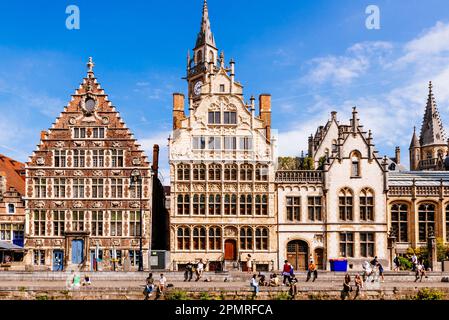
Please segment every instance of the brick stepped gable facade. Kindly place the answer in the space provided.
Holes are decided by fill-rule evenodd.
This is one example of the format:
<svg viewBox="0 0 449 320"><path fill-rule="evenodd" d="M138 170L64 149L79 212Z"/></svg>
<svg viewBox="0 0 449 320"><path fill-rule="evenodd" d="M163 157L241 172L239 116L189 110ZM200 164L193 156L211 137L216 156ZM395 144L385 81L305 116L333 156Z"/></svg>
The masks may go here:
<svg viewBox="0 0 449 320"><path fill-rule="evenodd" d="M248 104L244 102L242 85L235 81L235 63L231 59L229 67L225 67L224 55L218 53L210 26L207 3L204 1L201 29L198 35L192 59L189 54L187 64L188 100L189 115L185 114L185 99L183 94L174 94L173 109L173 133L169 143L171 186L170 229L171 259L170 269L181 269L189 261L207 260L210 271L222 268L231 269L238 263L244 263L249 253L256 262L258 269L271 270L277 263L277 248L274 182L274 142L271 138L271 95L260 95L260 115L255 115L255 98Z"/></svg>
<svg viewBox="0 0 449 320"><path fill-rule="evenodd" d="M27 203L26 246L29 250L25 261L28 268L33 269L58 270L58 260L64 261L64 268L73 267L88 269L93 267L93 250L98 249L97 256L102 259L102 266L104 270L110 269L116 259L115 268L137 269L139 254L139 219L140 201L138 185L130 186L130 177L133 170L138 169L143 177L142 203L143 213L143 267L148 268L148 252L151 236L151 201L152 188L150 164L146 156L103 90L94 75L92 58L88 64L88 73L68 104L49 130L41 133L41 141L32 155L26 165L26 199Z"/></svg>

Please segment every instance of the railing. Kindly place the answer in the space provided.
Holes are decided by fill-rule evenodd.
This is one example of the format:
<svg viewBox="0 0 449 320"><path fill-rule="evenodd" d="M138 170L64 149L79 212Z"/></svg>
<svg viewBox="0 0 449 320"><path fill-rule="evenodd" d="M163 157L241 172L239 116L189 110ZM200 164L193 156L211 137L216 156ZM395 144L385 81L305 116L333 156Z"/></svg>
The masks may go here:
<svg viewBox="0 0 449 320"><path fill-rule="evenodd" d="M308 183L323 183L323 171L313 170L282 170L276 172L276 182L285 182Z"/></svg>
<svg viewBox="0 0 449 320"><path fill-rule="evenodd" d="M440 196L449 196L449 186L389 186L388 196L403 196L405 197L414 195L418 197L427 196L439 197Z"/></svg>
<svg viewBox="0 0 449 320"><path fill-rule="evenodd" d="M410 186L391 186L388 192L389 196L412 196L412 187Z"/></svg>

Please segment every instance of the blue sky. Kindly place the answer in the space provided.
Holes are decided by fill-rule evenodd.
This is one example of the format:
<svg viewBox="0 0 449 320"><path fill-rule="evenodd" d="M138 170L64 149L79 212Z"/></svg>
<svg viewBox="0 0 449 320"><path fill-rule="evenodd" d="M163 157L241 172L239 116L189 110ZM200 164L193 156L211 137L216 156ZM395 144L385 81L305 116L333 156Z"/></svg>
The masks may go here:
<svg viewBox="0 0 449 320"><path fill-rule="evenodd" d="M445 125L449 132L449 3L445 0L385 0L381 1L327 0L306 1L232 0L227 1L209 0L209 11L217 45L224 53L227 61L233 57L236 61L236 78L244 85L246 100L253 94L271 93L273 97L273 128L278 129L279 154L294 156L307 149L307 137L328 120L330 111L337 110L339 121L348 122L353 104L359 107L361 123L373 131L374 141L381 155L392 154L396 145L402 146L403 162L408 163L408 147L414 126L420 127L427 95L427 82L433 79L437 103ZM144 1L129 1L42 0L38 1L1 1L0 9L0 152L25 162L38 143L40 131L49 128L85 75L87 58L92 55L96 64L95 74L128 125L146 149L149 156L153 142L161 144L163 173L168 182L166 141L171 129L171 101L173 92L186 92L186 84L184 80L187 50L193 47L201 20L202 0ZM365 26L365 7L374 3L380 8L381 30L368 30ZM65 27L66 7L72 3L80 8L80 30L69 30Z"/></svg>

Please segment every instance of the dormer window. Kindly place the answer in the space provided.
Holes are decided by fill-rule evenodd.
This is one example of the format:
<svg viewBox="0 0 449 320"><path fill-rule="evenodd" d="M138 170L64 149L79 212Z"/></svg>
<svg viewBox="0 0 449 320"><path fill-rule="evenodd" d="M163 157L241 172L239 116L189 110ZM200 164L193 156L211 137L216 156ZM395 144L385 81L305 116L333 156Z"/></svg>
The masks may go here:
<svg viewBox="0 0 449 320"><path fill-rule="evenodd" d="M224 84L220 84L220 93L224 93L225 91L225 85Z"/></svg>
<svg viewBox="0 0 449 320"><path fill-rule="evenodd" d="M105 136L105 128L93 128L93 138L99 139L97 138L103 139Z"/></svg>
<svg viewBox="0 0 449 320"><path fill-rule="evenodd" d="M86 128L74 128L74 138L77 139L81 139L79 138L83 139L86 138Z"/></svg>

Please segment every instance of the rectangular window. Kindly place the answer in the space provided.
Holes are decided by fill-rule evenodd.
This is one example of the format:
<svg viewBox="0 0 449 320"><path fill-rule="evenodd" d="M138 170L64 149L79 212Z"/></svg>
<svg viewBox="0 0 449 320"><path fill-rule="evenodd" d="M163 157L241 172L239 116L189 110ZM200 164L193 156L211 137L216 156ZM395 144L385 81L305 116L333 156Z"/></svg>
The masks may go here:
<svg viewBox="0 0 449 320"><path fill-rule="evenodd" d="M85 212L83 211L73 211L72 214L72 231L84 231L84 216Z"/></svg>
<svg viewBox="0 0 449 320"><path fill-rule="evenodd" d="M308 217L310 221L322 221L322 214L321 197L317 196L319 197L308 197Z"/></svg>
<svg viewBox="0 0 449 320"><path fill-rule="evenodd" d="M375 246L374 233L370 232L363 232L365 233L360 233L360 255L363 257L374 257L375 255Z"/></svg>
<svg viewBox="0 0 449 320"><path fill-rule="evenodd" d="M286 205L287 221L300 221L300 197L287 197L286 200Z"/></svg>
<svg viewBox="0 0 449 320"><path fill-rule="evenodd" d="M46 212L43 210L35 210L34 213L34 236L45 236L46 234Z"/></svg>
<svg viewBox="0 0 449 320"><path fill-rule="evenodd" d="M201 136L197 137L193 137L193 149L199 150L203 150L206 149L206 138L204 136Z"/></svg>
<svg viewBox="0 0 449 320"><path fill-rule="evenodd" d="M103 236L103 211L92 211L92 232L91 232L93 236Z"/></svg>
<svg viewBox="0 0 449 320"><path fill-rule="evenodd" d="M221 122L221 115L220 111L209 111L208 114L208 123L211 124L220 124Z"/></svg>
<svg viewBox="0 0 449 320"><path fill-rule="evenodd" d="M129 255L130 261L132 266L138 266L140 262L140 252L137 250L129 250Z"/></svg>
<svg viewBox="0 0 449 320"><path fill-rule="evenodd" d="M130 236L140 236L140 226L141 228L140 219L140 212L138 211L131 211L130 214Z"/></svg>
<svg viewBox="0 0 449 320"><path fill-rule="evenodd" d="M221 137L215 137L211 136L213 137L208 137L208 149L211 150L220 150L221 148Z"/></svg>
<svg viewBox="0 0 449 320"><path fill-rule="evenodd" d="M225 85L224 84L220 84L220 92L223 93L225 92Z"/></svg>
<svg viewBox="0 0 449 320"><path fill-rule="evenodd" d="M86 138L86 128L74 128L74 138L77 139L81 138L82 139Z"/></svg>
<svg viewBox="0 0 449 320"><path fill-rule="evenodd" d="M225 150L235 150L237 149L236 142L236 137L224 137L224 144Z"/></svg>
<svg viewBox="0 0 449 320"><path fill-rule="evenodd" d="M66 151L64 150L55 150L54 153L54 166L57 167L66 167Z"/></svg>
<svg viewBox="0 0 449 320"><path fill-rule="evenodd" d="M123 196L123 179L112 178L111 181L111 197L114 198L122 198Z"/></svg>
<svg viewBox="0 0 449 320"><path fill-rule="evenodd" d="M45 178L34 178L34 197L37 198L46 198L46 194L47 182Z"/></svg>
<svg viewBox="0 0 449 320"><path fill-rule="evenodd" d="M236 113L237 112L224 112L224 124L237 124Z"/></svg>
<svg viewBox="0 0 449 320"><path fill-rule="evenodd" d="M93 128L93 138L96 139L103 139L105 136L105 128Z"/></svg>
<svg viewBox="0 0 449 320"><path fill-rule="evenodd" d="M62 236L64 235L65 225L65 211L53 211L53 235L56 236Z"/></svg>
<svg viewBox="0 0 449 320"><path fill-rule="evenodd" d="M350 232L342 232L339 234L340 238L340 256L343 257L354 257L354 233Z"/></svg>
<svg viewBox="0 0 449 320"><path fill-rule="evenodd" d="M104 194L104 180L102 179L92 179L92 198L103 198Z"/></svg>
<svg viewBox="0 0 449 320"><path fill-rule="evenodd" d="M85 150L74 150L73 153L73 167L85 168Z"/></svg>
<svg viewBox="0 0 449 320"><path fill-rule="evenodd" d="M122 150L112 150L112 167L123 167L124 165L124 151Z"/></svg>
<svg viewBox="0 0 449 320"><path fill-rule="evenodd" d="M241 137L240 140L240 150L252 150L252 137Z"/></svg>
<svg viewBox="0 0 449 320"><path fill-rule="evenodd" d="M122 236L122 212L120 211L111 211L111 236Z"/></svg>
<svg viewBox="0 0 449 320"><path fill-rule="evenodd" d="M74 180L73 178L73 198L84 198L85 183L85 179L80 178L82 179L75 178Z"/></svg>
<svg viewBox="0 0 449 320"><path fill-rule="evenodd" d="M12 224L0 224L0 240L6 241L10 241L12 238Z"/></svg>
<svg viewBox="0 0 449 320"><path fill-rule="evenodd" d="M93 150L92 153L92 159L93 167L104 167L104 150Z"/></svg>
<svg viewBox="0 0 449 320"><path fill-rule="evenodd" d="M54 178L53 181L54 197L57 198L65 198L66 183L66 179L64 178Z"/></svg>
<svg viewBox="0 0 449 320"><path fill-rule="evenodd" d="M45 250L33 250L33 259L34 265L45 265Z"/></svg>

